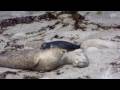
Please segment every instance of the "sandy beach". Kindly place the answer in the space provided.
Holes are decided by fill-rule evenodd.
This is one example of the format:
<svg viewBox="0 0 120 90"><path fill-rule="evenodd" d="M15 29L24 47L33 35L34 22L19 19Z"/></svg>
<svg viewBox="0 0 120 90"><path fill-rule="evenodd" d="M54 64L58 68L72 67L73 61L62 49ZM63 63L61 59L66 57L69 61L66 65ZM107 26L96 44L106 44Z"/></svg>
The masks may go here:
<svg viewBox="0 0 120 90"><path fill-rule="evenodd" d="M47 72L43 72L33 71L18 69L13 69L5 67L0 67L0 79L120 79L120 25L120 12L118 11L78 11L78 13L79 18L78 18L70 13L65 13L67 12L61 13L59 16L60 11L51 12L43 11L0 11L0 22L2 22L2 24L0 24L1 29L0 30L0 54L2 55L3 53L10 52L15 52L23 50L29 50L40 49L41 44L45 42L56 41L67 41L76 44L81 45L84 41L93 39L97 39L98 41L98 46L93 45L93 43L92 44L91 46L87 46L83 45L83 46L84 47L79 49L84 52L76 51L71 52L73 53L79 53L85 54L89 62L89 66L83 68L75 67L71 65L64 65L54 70ZM22 23L23 17L26 18L29 16L33 16L33 19L27 19L23 22ZM85 19L79 16L79 15L83 16ZM99 45L104 45L100 48ZM12 21L15 20L19 20L15 22ZM82 57L81 55L79 59L83 58ZM104 40L102 41L99 42L99 40ZM73 54L73 58L74 56L76 54ZM93 41L93 42L97 42L97 41ZM28 20L28 22L25 21ZM109 42L111 43L106 43ZM105 45L106 47L103 46Z"/></svg>

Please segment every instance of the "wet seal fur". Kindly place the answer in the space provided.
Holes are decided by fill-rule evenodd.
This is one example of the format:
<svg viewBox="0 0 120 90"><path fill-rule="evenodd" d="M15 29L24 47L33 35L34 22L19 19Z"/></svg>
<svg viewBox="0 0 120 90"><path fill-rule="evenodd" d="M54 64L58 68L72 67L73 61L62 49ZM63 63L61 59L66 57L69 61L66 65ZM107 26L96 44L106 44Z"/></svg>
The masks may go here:
<svg viewBox="0 0 120 90"><path fill-rule="evenodd" d="M54 48L59 48L66 49L68 51L72 51L76 49L79 49L80 47L80 45L76 45L72 43L65 41L53 41L51 42L46 42L41 45L41 49L45 49Z"/></svg>

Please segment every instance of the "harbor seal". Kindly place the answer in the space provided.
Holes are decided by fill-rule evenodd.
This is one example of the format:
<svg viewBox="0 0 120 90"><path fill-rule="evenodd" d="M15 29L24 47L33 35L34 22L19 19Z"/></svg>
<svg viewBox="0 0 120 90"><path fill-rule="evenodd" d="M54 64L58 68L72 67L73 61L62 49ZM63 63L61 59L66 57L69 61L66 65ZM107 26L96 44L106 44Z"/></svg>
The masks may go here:
<svg viewBox="0 0 120 90"><path fill-rule="evenodd" d="M66 51L66 50L58 48L50 48L52 49L40 50L29 50L17 51L10 53L12 52L10 52L3 54L0 55L0 67L4 67L16 69L21 69L30 70L41 71L43 72L52 70L60 66L65 62L61 61L61 59L63 55Z"/></svg>
<svg viewBox="0 0 120 90"><path fill-rule="evenodd" d="M53 41L51 42L46 42L41 45L41 49L45 49L54 48L59 48L66 49L68 51L72 51L76 49L79 49L80 47L80 45L76 45L72 43L65 41Z"/></svg>

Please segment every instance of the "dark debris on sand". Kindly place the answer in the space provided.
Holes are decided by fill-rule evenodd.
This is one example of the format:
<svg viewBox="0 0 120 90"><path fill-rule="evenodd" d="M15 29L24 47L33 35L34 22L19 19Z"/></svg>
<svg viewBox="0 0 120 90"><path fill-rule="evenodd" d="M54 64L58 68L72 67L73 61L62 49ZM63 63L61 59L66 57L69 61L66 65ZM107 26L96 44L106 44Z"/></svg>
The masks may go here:
<svg viewBox="0 0 120 90"><path fill-rule="evenodd" d="M47 12L46 14L38 16L32 16L18 17L9 19L5 19L0 22L0 32L1 34L4 30L5 29L9 26L15 26L17 24L29 24L34 22L38 22L44 19L45 20L50 20L57 19L57 18L54 14Z"/></svg>
<svg viewBox="0 0 120 90"><path fill-rule="evenodd" d="M82 26L82 24L86 24L84 25L91 24L95 25L99 28L101 28L105 30L112 29L110 28L119 29L120 27L120 25L108 26L104 26L99 24L93 23L88 23L83 21L86 21L85 14L84 16L78 13L78 11L62 11L56 14L54 13L56 12L46 12L45 14L37 16L30 16L18 17L7 19L3 19L5 20L0 21L0 34L4 32L5 29L6 31L7 27L12 26L14 26L18 24L29 24L34 22L38 22L42 20L44 20L48 21L58 19L59 16L63 14L70 14L72 19L75 21L74 26L74 28L75 30L80 29L84 31L86 27L84 26ZM50 30L54 29L56 25L60 23L60 21L57 22L53 25L52 26L48 26L48 27ZM64 25L63 23L63 27L66 26L68 25Z"/></svg>
<svg viewBox="0 0 120 90"><path fill-rule="evenodd" d="M61 12L56 15L54 13L50 12L46 12L45 14L37 16L32 16L18 17L7 19L3 19L5 20L0 21L0 34L3 33L4 30L9 26L14 26L18 24L29 24L34 22L38 22L42 20L47 20L48 21L58 19L58 16L62 14L71 14L71 19L72 17L74 21L75 19L75 26L74 24L75 28L76 29L80 28L78 23L85 19L85 17L77 13L77 11L63 11ZM49 26L50 29L54 29L55 25L60 24L59 23L58 21L56 24L52 26Z"/></svg>

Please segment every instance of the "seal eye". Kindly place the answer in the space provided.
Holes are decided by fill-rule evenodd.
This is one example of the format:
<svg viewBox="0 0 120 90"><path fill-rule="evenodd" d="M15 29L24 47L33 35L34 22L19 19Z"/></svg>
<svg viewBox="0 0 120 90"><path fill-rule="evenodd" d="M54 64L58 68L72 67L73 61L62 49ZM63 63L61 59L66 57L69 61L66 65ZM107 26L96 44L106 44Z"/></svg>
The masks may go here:
<svg viewBox="0 0 120 90"><path fill-rule="evenodd" d="M40 49L45 49L47 47L46 43L44 43L42 44Z"/></svg>

